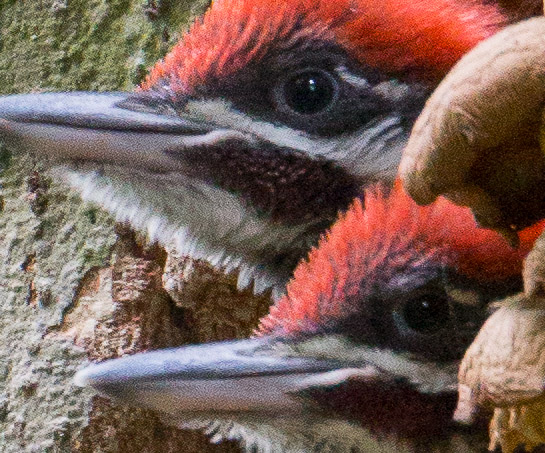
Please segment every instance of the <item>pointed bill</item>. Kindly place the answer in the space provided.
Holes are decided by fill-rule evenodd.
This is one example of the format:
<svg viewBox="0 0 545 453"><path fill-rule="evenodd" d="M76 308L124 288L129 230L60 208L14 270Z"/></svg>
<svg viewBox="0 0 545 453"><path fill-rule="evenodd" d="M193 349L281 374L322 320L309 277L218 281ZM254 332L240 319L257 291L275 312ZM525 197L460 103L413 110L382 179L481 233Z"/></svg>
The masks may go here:
<svg viewBox="0 0 545 453"><path fill-rule="evenodd" d="M159 108L151 102L147 105L134 100L130 93L113 92L109 93L83 92L10 95L0 97L0 141L24 150L47 155L57 160L86 161L142 167L156 171L181 170L184 164L183 160L168 155L168 151L174 149L180 150L202 146L212 146L233 138L233 133L239 138L239 134L227 129L218 129L208 124L192 121L177 114L173 108Z"/></svg>
<svg viewBox="0 0 545 453"><path fill-rule="evenodd" d="M320 360L312 358L284 357L274 353L266 339L245 340L183 347L138 354L89 366L76 374L75 383L80 386L91 386L103 394L131 405L142 406L171 414L219 412L249 412L286 413L299 412L304 408L302 400L289 396L298 391L303 382L311 382L319 376L341 368L341 363L333 360Z"/></svg>

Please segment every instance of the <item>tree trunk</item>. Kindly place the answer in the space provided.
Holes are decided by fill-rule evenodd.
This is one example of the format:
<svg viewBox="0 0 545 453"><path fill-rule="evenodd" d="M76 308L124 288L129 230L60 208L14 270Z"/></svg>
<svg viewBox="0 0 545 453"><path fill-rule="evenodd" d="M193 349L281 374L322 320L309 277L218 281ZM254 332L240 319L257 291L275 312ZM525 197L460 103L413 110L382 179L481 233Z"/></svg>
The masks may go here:
<svg viewBox="0 0 545 453"><path fill-rule="evenodd" d="M97 207L83 202L49 177L46 163L27 155L11 155L8 149L0 149L0 258L0 451L5 453L38 452L184 453L235 452L239 449L233 444L213 445L200 433L182 431L163 425L153 413L118 406L72 384L73 374L91 360L101 360L143 350L182 344L247 336L268 307L270 299L236 291L235 277L219 274L203 263L195 262L149 243L124 225L115 225L111 218ZM4 93L55 90L129 90L141 81L148 68L174 44L191 18L205 10L207 1L77 0L43 0L25 1L0 0L0 90Z"/></svg>

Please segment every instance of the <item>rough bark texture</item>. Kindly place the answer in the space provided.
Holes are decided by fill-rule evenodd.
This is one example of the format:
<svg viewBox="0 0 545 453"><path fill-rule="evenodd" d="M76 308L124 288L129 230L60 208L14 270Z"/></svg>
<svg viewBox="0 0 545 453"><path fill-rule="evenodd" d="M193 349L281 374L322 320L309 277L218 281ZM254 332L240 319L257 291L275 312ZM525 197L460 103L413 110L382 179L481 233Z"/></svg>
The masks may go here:
<svg viewBox="0 0 545 453"><path fill-rule="evenodd" d="M146 349L213 340L247 336L268 307L268 296L257 298L236 292L234 277L220 275L207 266L178 256L148 243L123 225L117 225L99 208L87 204L48 177L47 166L32 156L12 156L9 150L0 149L0 452L156 453L175 452L238 452L235 445L211 446L202 434L168 428L149 412L117 407L87 391L72 386L73 373L90 360L100 360ZM189 20L207 7L207 0L69 0L38 0L32 1L0 0L0 89L2 93L54 90L92 90L131 89L145 74L147 68L177 40Z"/></svg>

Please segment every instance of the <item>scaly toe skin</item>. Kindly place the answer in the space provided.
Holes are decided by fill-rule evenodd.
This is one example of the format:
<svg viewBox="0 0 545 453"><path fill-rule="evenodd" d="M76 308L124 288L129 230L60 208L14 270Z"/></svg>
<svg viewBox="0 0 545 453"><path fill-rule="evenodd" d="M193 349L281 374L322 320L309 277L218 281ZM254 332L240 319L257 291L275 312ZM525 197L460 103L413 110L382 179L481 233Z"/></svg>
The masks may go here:
<svg viewBox="0 0 545 453"><path fill-rule="evenodd" d="M545 401L543 389L545 378L545 305L542 299L521 295L501 302L499 308L484 324L475 340L468 349L460 366L459 377L459 398L455 419L463 423L471 423L475 413L482 407L494 407L494 412L490 426L490 445L492 449L500 445L504 453L513 453L518 445L524 444L530 449L545 442Z"/></svg>
<svg viewBox="0 0 545 453"><path fill-rule="evenodd" d="M401 178L407 191L418 203L427 204L444 193L457 202L471 207L482 225L494 228L509 236L509 230L520 230L545 216L545 166L543 120L543 107L545 100L545 18L536 18L509 27L483 42L461 59L434 92L416 123L399 167ZM475 187L481 188L481 196L475 196Z"/></svg>
<svg viewBox="0 0 545 453"><path fill-rule="evenodd" d="M542 234L535 243L533 249L527 257L524 264L523 276L524 278L524 289L526 294L531 297L540 298L545 298L545 235Z"/></svg>

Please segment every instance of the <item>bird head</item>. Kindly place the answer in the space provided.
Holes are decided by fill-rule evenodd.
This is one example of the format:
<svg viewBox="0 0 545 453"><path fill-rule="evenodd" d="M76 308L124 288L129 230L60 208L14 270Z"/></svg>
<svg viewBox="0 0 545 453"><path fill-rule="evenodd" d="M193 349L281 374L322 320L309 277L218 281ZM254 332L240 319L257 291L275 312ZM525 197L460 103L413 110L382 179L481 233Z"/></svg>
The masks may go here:
<svg viewBox="0 0 545 453"><path fill-rule="evenodd" d="M0 137L20 148L49 156L64 165L59 175L87 199L98 203L121 219L164 243L177 242L179 252L229 268L242 266L241 287L249 280L243 276L255 276L257 289L272 286L283 287L296 264L365 184L378 180L393 181L403 146L415 119L434 85L463 54L499 28L504 20L495 8L470 0L279 0L223 0L214 2L206 14L197 21L134 93L48 93L0 97Z"/></svg>
<svg viewBox="0 0 545 453"><path fill-rule="evenodd" d="M248 451L317 451L360 452L390 451L384 445L398 445L401 451L481 451L459 444L465 438L451 420L456 402L458 362L485 320L489 302L520 290L522 261L545 224L539 224L520 233L521 246L516 250L494 232L477 228L470 212L442 199L425 208L416 205L397 184L391 192L379 188L365 192L366 208L358 199L297 268L285 294L262 320L253 339L191 346L140 354L95 365L81 371L75 379L81 385L88 385L127 404L155 409L180 426L206 426L216 441L221 437L240 439Z"/></svg>

